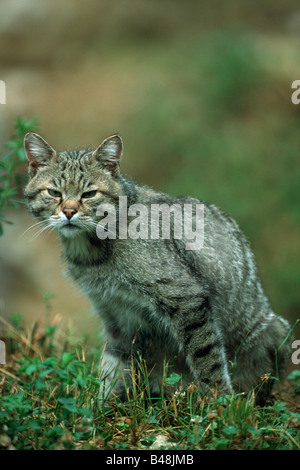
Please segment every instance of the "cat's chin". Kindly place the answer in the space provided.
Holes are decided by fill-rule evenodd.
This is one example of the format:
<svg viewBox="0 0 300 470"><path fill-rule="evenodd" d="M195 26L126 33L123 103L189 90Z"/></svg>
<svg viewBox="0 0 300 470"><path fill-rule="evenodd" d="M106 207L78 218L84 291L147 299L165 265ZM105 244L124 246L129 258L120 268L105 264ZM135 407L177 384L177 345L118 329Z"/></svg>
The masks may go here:
<svg viewBox="0 0 300 470"><path fill-rule="evenodd" d="M72 238L77 236L83 233L83 231L82 227L78 227L77 225L71 224L67 224L62 226L61 226L57 229L60 234L67 238Z"/></svg>

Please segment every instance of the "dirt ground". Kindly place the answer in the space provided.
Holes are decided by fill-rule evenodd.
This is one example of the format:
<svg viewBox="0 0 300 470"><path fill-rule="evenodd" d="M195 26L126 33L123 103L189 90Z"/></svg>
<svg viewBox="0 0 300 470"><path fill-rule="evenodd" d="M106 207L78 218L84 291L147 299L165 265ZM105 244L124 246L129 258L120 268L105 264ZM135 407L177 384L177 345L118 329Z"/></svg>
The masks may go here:
<svg viewBox="0 0 300 470"><path fill-rule="evenodd" d="M280 396L276 389L273 390L273 393L271 397L271 401L280 400L286 403L287 407L287 409L295 413L299 413L300 411L300 394L296 394L295 391L293 382L289 380L285 379L280 384Z"/></svg>

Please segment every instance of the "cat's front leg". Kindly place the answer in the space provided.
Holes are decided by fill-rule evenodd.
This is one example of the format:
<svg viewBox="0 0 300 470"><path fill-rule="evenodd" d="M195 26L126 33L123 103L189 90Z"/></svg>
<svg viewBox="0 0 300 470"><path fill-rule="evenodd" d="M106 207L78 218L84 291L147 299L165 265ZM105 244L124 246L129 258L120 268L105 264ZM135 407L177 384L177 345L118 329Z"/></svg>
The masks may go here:
<svg viewBox="0 0 300 470"><path fill-rule="evenodd" d="M126 401L130 384L130 377L129 364L125 363L118 355L109 351L105 350L102 357L101 364L100 382L99 397L98 395L99 401L102 406L109 407L111 401L115 400L116 398L121 401Z"/></svg>
<svg viewBox="0 0 300 470"><path fill-rule="evenodd" d="M214 320L210 309L208 300L204 299L200 307L194 310L187 312L180 308L173 314L171 321L177 338L185 353L188 364L199 388L201 395L212 394L215 390L217 395L221 396L232 393L232 387L228 371L227 360L221 334Z"/></svg>

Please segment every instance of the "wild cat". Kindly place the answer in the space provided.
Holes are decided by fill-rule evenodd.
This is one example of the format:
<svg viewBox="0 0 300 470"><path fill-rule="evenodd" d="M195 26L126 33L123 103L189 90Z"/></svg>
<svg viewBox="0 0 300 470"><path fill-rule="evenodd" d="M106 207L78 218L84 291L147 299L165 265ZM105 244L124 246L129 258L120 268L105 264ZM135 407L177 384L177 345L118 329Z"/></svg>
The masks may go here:
<svg viewBox="0 0 300 470"><path fill-rule="evenodd" d="M100 389L100 400L115 395L121 400L127 400L131 382L130 373L132 358L142 358L151 372L149 382L152 396L159 396L164 362L173 362L174 371L184 375L187 381L196 383L200 394L205 395L215 390L218 395L230 394L234 391L249 392L254 389L259 390L259 399L263 399L269 391L272 383L262 384L261 377L266 374L283 376L291 347L285 340L290 328L287 321L274 314L258 276L254 257L245 238L235 221L214 205L185 196L173 198L144 185L134 182L120 173L120 164L123 148L122 139L117 134L107 138L94 150L90 149L56 152L41 136L29 132L24 139L29 171L29 181L24 191L29 211L46 228L55 228L61 244L67 273L88 296L102 320L107 343L104 355L104 377ZM162 225L158 237L122 236L116 225L105 223L109 208L113 208L116 219L128 228L132 217L124 219L124 201L126 211L133 208L172 207L196 206L201 204L204 209L204 239L199 249L187 249L187 237L176 237L171 229L169 237L162 237ZM194 208L189 217L197 227L196 212ZM120 210L121 197L123 206Z"/></svg>

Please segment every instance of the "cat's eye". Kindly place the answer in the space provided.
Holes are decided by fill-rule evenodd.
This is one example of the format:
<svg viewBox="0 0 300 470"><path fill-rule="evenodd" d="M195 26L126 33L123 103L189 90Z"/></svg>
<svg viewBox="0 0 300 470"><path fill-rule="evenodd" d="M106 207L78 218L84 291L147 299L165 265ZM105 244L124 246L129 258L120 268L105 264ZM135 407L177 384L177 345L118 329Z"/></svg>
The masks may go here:
<svg viewBox="0 0 300 470"><path fill-rule="evenodd" d="M97 194L97 190L92 190L90 191L85 192L82 194L82 198L92 198Z"/></svg>
<svg viewBox="0 0 300 470"><path fill-rule="evenodd" d="M48 192L50 196L57 198L61 198L61 193L59 191L51 189L48 188Z"/></svg>

